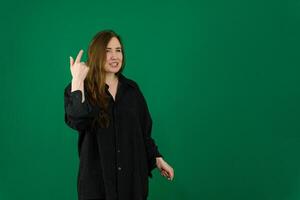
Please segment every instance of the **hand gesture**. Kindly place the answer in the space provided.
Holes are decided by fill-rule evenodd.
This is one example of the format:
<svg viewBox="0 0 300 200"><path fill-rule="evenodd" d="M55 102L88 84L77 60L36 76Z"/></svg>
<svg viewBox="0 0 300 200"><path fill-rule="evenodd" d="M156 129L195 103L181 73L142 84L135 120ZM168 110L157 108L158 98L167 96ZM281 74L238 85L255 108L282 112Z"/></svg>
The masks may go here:
<svg viewBox="0 0 300 200"><path fill-rule="evenodd" d="M87 74L89 70L89 68L85 63L80 61L83 53L83 50L80 50L76 58L75 63L74 60L70 55L70 69L72 76L73 80L74 80L78 81L83 82L86 77Z"/></svg>

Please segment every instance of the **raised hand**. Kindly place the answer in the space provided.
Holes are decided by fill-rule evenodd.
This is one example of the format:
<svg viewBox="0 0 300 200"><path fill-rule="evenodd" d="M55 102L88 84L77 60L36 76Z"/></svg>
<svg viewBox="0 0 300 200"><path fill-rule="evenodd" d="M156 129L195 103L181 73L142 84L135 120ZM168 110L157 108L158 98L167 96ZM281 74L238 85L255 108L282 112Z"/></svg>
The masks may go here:
<svg viewBox="0 0 300 200"><path fill-rule="evenodd" d="M83 62L80 61L83 53L83 50L80 50L76 58L75 63L74 60L70 55L70 69L72 76L73 80L81 82L83 82L86 77L87 74L89 70L88 66Z"/></svg>
<svg viewBox="0 0 300 200"><path fill-rule="evenodd" d="M80 50L76 58L75 63L74 60L70 55L70 69L72 76L72 81L71 92L78 90L80 90L82 93L82 104L85 100L84 89L84 81L86 77L89 70L88 66L83 62L80 61L83 53L83 50Z"/></svg>

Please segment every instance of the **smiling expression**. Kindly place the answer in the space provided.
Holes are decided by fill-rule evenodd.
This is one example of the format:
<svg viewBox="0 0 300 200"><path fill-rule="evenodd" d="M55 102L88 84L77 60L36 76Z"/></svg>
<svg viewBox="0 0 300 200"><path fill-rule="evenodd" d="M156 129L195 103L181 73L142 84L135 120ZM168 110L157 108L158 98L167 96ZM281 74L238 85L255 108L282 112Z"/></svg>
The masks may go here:
<svg viewBox="0 0 300 200"><path fill-rule="evenodd" d="M109 42L106 48L106 61L105 66L104 68L107 73L116 73L121 69L122 65L123 58L122 49L121 45L119 41L116 37L113 37Z"/></svg>

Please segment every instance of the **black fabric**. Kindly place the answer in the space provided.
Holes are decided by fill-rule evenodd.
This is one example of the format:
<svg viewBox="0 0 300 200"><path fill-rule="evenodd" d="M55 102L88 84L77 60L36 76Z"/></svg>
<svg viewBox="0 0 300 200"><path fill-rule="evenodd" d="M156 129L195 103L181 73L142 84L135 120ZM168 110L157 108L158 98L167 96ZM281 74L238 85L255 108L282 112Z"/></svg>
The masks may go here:
<svg viewBox="0 0 300 200"><path fill-rule="evenodd" d="M110 95L109 114L111 120L109 128L101 128L99 124L95 123L97 117L101 109L91 104L85 88L85 100L82 104L82 92L78 90L71 92L71 82L65 87L64 95L65 123L70 127L78 132L78 154L80 159L77 183L78 199L93 199L122 200L144 200L148 195L148 177L152 178L152 171L156 166L156 157L162 157L154 140L151 136L152 122L151 116L145 99L139 87L136 82L127 78L122 74L120 74L115 101L108 91L108 85L106 85L106 91Z"/></svg>

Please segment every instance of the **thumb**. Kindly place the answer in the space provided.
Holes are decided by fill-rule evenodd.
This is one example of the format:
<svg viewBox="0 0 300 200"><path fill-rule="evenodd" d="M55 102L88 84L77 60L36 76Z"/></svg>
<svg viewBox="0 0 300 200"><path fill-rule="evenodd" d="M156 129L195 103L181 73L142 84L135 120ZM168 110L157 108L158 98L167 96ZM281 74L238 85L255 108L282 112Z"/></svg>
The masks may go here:
<svg viewBox="0 0 300 200"><path fill-rule="evenodd" d="M74 60L70 55L70 67L74 64Z"/></svg>

